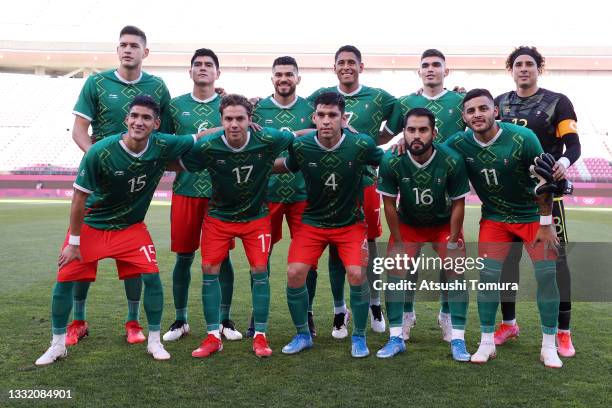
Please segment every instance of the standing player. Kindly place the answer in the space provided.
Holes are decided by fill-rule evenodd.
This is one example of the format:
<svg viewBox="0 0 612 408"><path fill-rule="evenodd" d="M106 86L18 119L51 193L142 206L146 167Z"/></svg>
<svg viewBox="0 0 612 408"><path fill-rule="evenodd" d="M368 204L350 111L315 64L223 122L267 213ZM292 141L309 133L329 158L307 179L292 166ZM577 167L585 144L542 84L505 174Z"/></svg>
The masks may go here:
<svg viewBox="0 0 612 408"><path fill-rule="evenodd" d="M261 126L270 127L282 130L295 131L314 127L312 120L313 109L310 103L296 94L296 88L301 79L296 60L288 55L274 59L272 70L272 83L274 87L274 94L258 102L254 109L253 116L253 121ZM282 239L282 222L285 215L292 237L301 225L301 217L306 205L306 196L304 180L301 172L284 174L274 174L269 177L268 196L272 233L272 246ZM312 307L316 286L317 273L315 268L308 272L307 285L309 295L308 324L311 335L316 336ZM254 332L253 318L246 335L251 337ZM270 274L270 260L267 267ZM287 153L283 152L282 157L286 157Z"/></svg>
<svg viewBox="0 0 612 408"><path fill-rule="evenodd" d="M224 129L202 138L181 161L188 171L197 172L207 168L212 178L212 195L208 213L205 218L202 240L202 263L203 281L202 288L203 306L208 335L192 353L193 357L207 357L223 348L219 330L221 296L219 276L222 261L227 255L232 240L237 236L242 240L249 263L253 281L252 290L253 311L255 330L253 350L258 357L266 357L272 354L265 335L268 323L270 291L267 263L271 240L270 220L266 197L268 180L276 157L289 146L294 137L294 133L268 128L252 132L248 129L252 113L252 105L245 97L238 95L228 95L221 100L220 109Z"/></svg>
<svg viewBox="0 0 612 408"><path fill-rule="evenodd" d="M435 143L442 143L450 136L466 128L461 115L462 108L461 104L464 94L447 90L444 86L444 79L448 76L449 70L446 66L445 54L436 49L427 49L422 54L418 74L422 81L423 88L421 93L415 93L398 98L390 118L384 128L386 137L392 137L403 130L405 116L408 111L414 108L426 108L434 113L436 121L436 130ZM441 291L441 305L438 320L445 341L450 341L452 326L446 291ZM406 300L404 307L404 334L405 340L411 328L415 325L416 317L412 300ZM441 269L440 274L440 281L444 282L447 274ZM414 293L406 293L407 299L413 299ZM398 138L404 137L400 134Z"/></svg>
<svg viewBox="0 0 612 408"><path fill-rule="evenodd" d="M110 136L92 146L82 159L75 183L70 216L70 226L58 262L59 269L52 297L52 342L48 350L36 361L36 365L46 365L66 356L66 327L72 307L72 290L77 281L95 281L98 261L105 258L115 258L120 279L142 276L144 283L145 308L149 326L147 351L157 360L166 360L171 357L160 342L160 326L163 307L163 292L156 259L156 251L146 226L143 222L155 190L169 161L174 161L193 146L193 137L186 136L182 137L153 132L160 126L160 110L156 102L148 96L136 96L130 105L126 119L127 133Z"/></svg>
<svg viewBox="0 0 612 408"><path fill-rule="evenodd" d="M570 100L564 95L538 87L538 78L544 66L544 58L535 47L522 46L515 49L507 58L506 67L511 73L516 85L516 90L500 95L495 100L499 110L499 119L529 128L537 135L545 152L552 154L557 162L553 169L556 180L564 180L566 171L580 156L581 148L576 125L577 118ZM568 242L562 191L555 195L553 203L553 217L557 234L561 244L556 264L558 285L561 299L559 308L557 341L559 354L564 357L571 357L575 355L570 332L571 304L571 280L564 246ZM516 324L515 306L516 290L503 293L501 307L503 320L495 334L495 344L501 345L511 338L518 336L520 327ZM510 254L504 264L502 271L502 282L519 282L519 264L522 254L521 248L517 246Z"/></svg>
<svg viewBox="0 0 612 408"><path fill-rule="evenodd" d="M478 308L482 332L480 346L470 360L475 363L485 363L496 355L494 340L495 318L499 301L499 292L497 285L500 281L502 265L514 240L518 239L523 242L534 265L537 284L537 302L540 314L543 337L540 358L547 367L560 368L562 364L555 347L559 294L555 278L555 255L552 249L558 243L552 224L552 193L543 193L540 185L536 186L528 169L543 152L537 137L531 130L513 124L496 122L497 111L491 94L486 89L474 89L466 94L463 104L463 118L470 129L452 136L446 143L461 155L466 164L469 178L482 203L482 216L479 235L479 256L483 258L483 268L480 272L480 283L486 286L478 292Z"/></svg>
<svg viewBox="0 0 612 408"><path fill-rule="evenodd" d="M381 138L381 128L384 121L390 118L396 99L386 91L378 88L368 87L360 84L359 76L364 70L361 52L355 47L351 45L346 45L339 48L335 55L334 70L338 79L338 85L334 87L322 88L314 92L308 99L312 102L319 95L325 92L337 92L345 97L347 124L358 132L370 136L378 146L388 141ZM363 188L365 221L368 229L369 260L367 270L367 277L370 284L370 309L371 327L376 332L385 332L385 322L380 303L380 291L373 288L373 282L378 278L373 272L373 259L377 257L376 238L382 236L382 228L380 220L380 196L376 191L376 175L373 169L369 168L364 174ZM347 324L349 317L349 313L344 300L344 290L345 270L335 247L331 245L329 260L330 281L334 300L334 324L332 336L336 338L343 338L348 335Z"/></svg>
<svg viewBox="0 0 612 408"><path fill-rule="evenodd" d="M342 96L334 92L327 92L319 95L315 101L315 112L313 116L317 131L295 140L285 161L286 168L293 172L301 171L305 177L308 204L302 216L303 224L293 237L288 254L288 266L287 299L290 312L297 331L296 336L281 350L286 354L295 354L313 345L307 322L308 292L305 286L306 276L311 267L315 265L327 245L335 245L346 270L350 286L350 302L354 317L351 353L353 357L366 357L369 353L365 336L368 312L369 289L363 269L367 262L366 227L363 222L362 197L362 178L368 165L378 165L383 153L370 136L341 131L345 116L345 102ZM282 158L276 167L282 167Z"/></svg>
<svg viewBox="0 0 612 408"><path fill-rule="evenodd" d="M445 259L449 250L465 256L462 233L465 199L470 190L465 165L462 158L450 148L433 142L437 135L434 113L424 108L413 108L406 114L403 133L408 152L402 156L388 151L380 162L378 190L383 196L385 215L391 232L390 249L396 244L404 243L405 253L416 259L424 243L431 243L441 259ZM467 290L459 288L449 291L449 304L452 326L451 352L456 361L470 361L470 355L466 349L464 337L467 311ZM396 291L387 289L385 298L390 328L390 341L377 353L377 357L388 358L406 350L402 335L409 334L410 325L407 333L402 330L403 302L398 302ZM400 284L404 274L388 270L388 283ZM459 276L448 270L449 278L456 281ZM410 280L416 282L417 276L415 270ZM399 194L399 210L396 202ZM414 300L414 289L410 294Z"/></svg>
<svg viewBox="0 0 612 408"><path fill-rule="evenodd" d="M168 114L169 92L162 79L142 71L142 62L149 54L145 32L133 26L126 26L121 30L117 50L120 66L115 70L108 70L89 77L85 83L74 108L75 121L73 127L73 138L77 145L85 152L96 142L110 136L127 130L124 120L128 112L128 106L136 95L149 95L161 106L161 131L168 131L170 122ZM128 310L126 326L127 339L128 343L138 343L146 341L138 322L142 284L140 277L124 279L125 290L128 301ZM90 282L75 282L74 287L74 319L68 328L66 339L68 345L76 344L80 339L88 334L88 325L86 319L86 301ZM92 128L92 135L88 134L90 124Z"/></svg>
<svg viewBox="0 0 612 408"><path fill-rule="evenodd" d="M183 172L177 173L173 186L171 214L171 250L177 254L173 274L173 291L176 314L175 320L162 338L166 341L174 341L189 333L190 329L187 320L188 293L191 279L191 267L195 253L200 245L200 238L211 192L211 181L207 169L197 173ZM220 76L218 57L211 49L202 48L195 51L191 59L190 76L194 83L192 92L172 99L170 105L173 133L179 134L194 133L221 126L221 117L219 112L220 98L215 91L215 82ZM229 255L222 262L219 277L221 289L221 333L229 340L242 340L242 334L236 330L233 321L229 318L233 291L234 272Z"/></svg>

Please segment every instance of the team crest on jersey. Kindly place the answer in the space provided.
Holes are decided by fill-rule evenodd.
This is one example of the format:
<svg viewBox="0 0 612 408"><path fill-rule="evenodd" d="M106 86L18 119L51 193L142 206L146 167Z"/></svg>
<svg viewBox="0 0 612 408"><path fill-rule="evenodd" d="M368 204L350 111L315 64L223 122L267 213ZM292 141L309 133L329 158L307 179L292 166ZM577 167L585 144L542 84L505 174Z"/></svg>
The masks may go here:
<svg viewBox="0 0 612 408"><path fill-rule="evenodd" d="M121 176L125 175L125 172L123 171L115 171L114 174L116 176Z"/></svg>

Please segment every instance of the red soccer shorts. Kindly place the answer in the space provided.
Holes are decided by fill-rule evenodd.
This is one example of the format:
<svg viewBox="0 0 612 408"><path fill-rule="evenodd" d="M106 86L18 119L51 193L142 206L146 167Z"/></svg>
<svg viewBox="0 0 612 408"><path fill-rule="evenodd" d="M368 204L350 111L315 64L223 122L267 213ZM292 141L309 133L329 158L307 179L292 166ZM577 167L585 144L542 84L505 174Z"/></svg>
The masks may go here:
<svg viewBox="0 0 612 408"><path fill-rule="evenodd" d="M240 238L243 243L248 261L251 267L257 267L266 266L267 264L271 242L270 217L268 216L255 220L244 222L229 222L208 216L206 216L204 222L201 251L203 265L215 265L221 263L227 256L228 252L232 245L234 238Z"/></svg>
<svg viewBox="0 0 612 408"><path fill-rule="evenodd" d="M442 259L446 258L448 240L450 236L450 223L429 227L418 227L400 223L400 232L404 246L405 253L410 257L416 257L425 243L431 243L433 248ZM459 247L465 256L465 246L464 242L463 231L460 231L458 239ZM390 237L388 250L391 251L394 242L393 237Z"/></svg>
<svg viewBox="0 0 612 408"><path fill-rule="evenodd" d="M192 197L175 194L173 194L171 208L171 251L177 253L191 253L196 251L200 246L200 238L203 233L203 224L205 216L208 214L209 198ZM233 239L230 245L230 250L235 249L235 242Z"/></svg>
<svg viewBox="0 0 612 408"><path fill-rule="evenodd" d="M269 202L268 204L271 220L272 246L282 239L282 227L283 215L286 217L290 232L291 237L293 237L298 229L302 226L302 215L307 205L307 201L298 201L300 202L288 203Z"/></svg>
<svg viewBox="0 0 612 408"><path fill-rule="evenodd" d="M376 190L376 185L372 185L364 187L363 192L363 208L367 230L367 239L370 240L376 239L382 235L382 228L380 212L381 210L381 199L380 195Z"/></svg>
<svg viewBox="0 0 612 408"><path fill-rule="evenodd" d="M144 273L158 273L158 268L155 249L150 235L145 224L141 222L120 230L99 230L83 224L80 237L80 250L83 261L75 260L58 270L57 282L78 281L95 281L98 261L105 258L113 258L116 262L119 278L124 279L134 277ZM62 246L62 251L68 244L69 230Z"/></svg>
<svg viewBox="0 0 612 408"><path fill-rule="evenodd" d="M340 257L345 266L351 266L355 265L366 266L368 258L368 249L366 237L367 230L364 223L360 223L338 228L318 228L304 223L292 240L290 246L288 256L288 263L301 263L316 266L321 255L328 244L336 246Z"/></svg>
<svg viewBox="0 0 612 408"><path fill-rule="evenodd" d="M479 256L501 261L505 260L511 245L515 237L523 241L525 248L533 262L544 260L552 260L556 259L556 254L553 248L545 248L542 243L537 243L534 248L532 244L535 240L536 234L540 226L539 222L521 223L506 223L485 219L481 219L480 223L479 240Z"/></svg>
<svg viewBox="0 0 612 408"><path fill-rule="evenodd" d="M171 251L177 253L188 253L195 252L200 246L200 238L202 233L204 218L208 211L209 198L192 197L175 194L173 194L171 205Z"/></svg>

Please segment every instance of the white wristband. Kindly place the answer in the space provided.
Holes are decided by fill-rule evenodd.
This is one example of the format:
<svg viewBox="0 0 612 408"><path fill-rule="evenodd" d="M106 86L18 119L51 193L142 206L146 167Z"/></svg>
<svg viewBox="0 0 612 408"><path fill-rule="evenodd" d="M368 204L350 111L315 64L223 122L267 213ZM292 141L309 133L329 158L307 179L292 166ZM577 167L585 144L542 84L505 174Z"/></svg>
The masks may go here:
<svg viewBox="0 0 612 408"><path fill-rule="evenodd" d="M447 249L452 250L454 250L458 248L458 242L447 242Z"/></svg>
<svg viewBox="0 0 612 408"><path fill-rule="evenodd" d="M79 246L80 244L80 236L73 235L69 235L69 237L68 244L70 245Z"/></svg>
<svg viewBox="0 0 612 408"><path fill-rule="evenodd" d="M550 225L553 223L553 219L552 215L547 215L549 216L540 216L540 225Z"/></svg>

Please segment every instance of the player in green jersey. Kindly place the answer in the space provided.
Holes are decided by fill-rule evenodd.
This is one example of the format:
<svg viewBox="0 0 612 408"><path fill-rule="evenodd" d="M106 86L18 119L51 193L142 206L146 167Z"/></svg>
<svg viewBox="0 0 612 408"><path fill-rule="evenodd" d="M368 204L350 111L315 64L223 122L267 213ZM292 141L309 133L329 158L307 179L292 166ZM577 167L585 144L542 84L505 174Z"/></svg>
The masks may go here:
<svg viewBox="0 0 612 408"><path fill-rule="evenodd" d="M403 243L399 250L413 258L417 257L424 243L430 243L443 261L452 255L465 257L464 243L462 232L465 198L469 193L469 185L465 165L462 158L446 146L435 143L436 131L434 114L426 108L413 108L405 115L404 136L408 152L402 156L389 151L384 156L379 169L378 191L383 195L385 214L391 232L389 253L393 254L398 244ZM406 270L387 270L386 306L390 328L390 341L376 354L383 359L405 351L404 340L408 339L415 321L414 314L404 313L404 291L399 284L405 278ZM470 361L470 355L466 350L464 335L467 311L467 292L461 270L457 274L450 268L445 272L454 290L448 290L450 313L452 324L451 352L456 361ZM410 281L416 283L418 270L410 271ZM405 291L411 297L405 301L413 304L415 290ZM403 320L409 320L408 325L403 327Z"/></svg>
<svg viewBox="0 0 612 408"><path fill-rule="evenodd" d="M334 70L338 79L338 86L318 89L308 98L311 102L320 94L326 92L337 92L344 96L346 103L347 124L358 132L370 136L378 146L385 143L389 140L382 138L381 128L383 123L390 118L396 99L387 92L379 88L368 87L360 84L359 77L364 69L361 52L355 46L347 45L339 48L335 55ZM370 282L370 319L372 329L376 332L385 332L385 322L380 303L380 291L375 289L372 282L378 278L372 271L372 261L377 255L376 238L382 235L382 226L380 220L380 196L376 191L375 181L376 175L370 167L364 175L364 211L368 232L368 241L370 261L367 270L368 281ZM349 317L349 313L344 300L344 288L345 272L336 250L332 245L330 249L329 265L330 279L334 301L334 320L332 336L336 338L344 338L349 334L346 327Z"/></svg>
<svg viewBox="0 0 612 408"><path fill-rule="evenodd" d="M286 354L295 354L313 345L307 322L308 292L305 284L308 271L315 265L327 245L335 245L346 270L350 286L350 301L354 316L351 355L355 357L366 357L369 353L366 343L365 334L369 305L369 289L363 269L367 264L367 230L364 224L362 187L361 182L368 165L378 165L383 153L369 135L343 132L342 125L346 118L344 98L339 93L330 92L319 95L315 101L315 112L313 117L317 130L294 141L286 159L279 159L275 168L302 172L305 179L308 205L302 216L303 226L293 235L288 257L287 299L290 312L297 331L296 337L281 350Z"/></svg>
<svg viewBox="0 0 612 408"><path fill-rule="evenodd" d="M474 89L466 94L463 104L463 118L470 129L456 134L447 140L446 144L458 152L465 162L471 183L482 202L482 216L479 235L479 257L483 258L478 295L478 308L482 332L480 346L470 360L475 363L485 363L496 355L494 340L495 318L499 302L499 285L502 265L514 240L521 239L534 265L537 284L537 303L540 314L543 337L540 357L546 367L562 367L555 345L559 299L559 294L555 276L556 272L554 247L559 243L552 224L552 193L538 189L534 180L530 176L530 166L544 152L537 137L530 129L508 123L498 123L494 120L498 113L491 95L486 89Z"/></svg>
<svg viewBox="0 0 612 408"><path fill-rule="evenodd" d="M206 244L202 251L203 284L202 289L204 315L206 320L208 335L192 353L193 357L207 357L223 348L219 330L221 297L219 281L221 262L227 255L231 242L237 237L242 240L249 263L253 281L252 295L255 330L253 350L258 357L266 357L272 354L266 338L270 298L270 289L267 264L271 238L270 220L267 203L267 185L275 158L288 147L295 135L291 132L265 128L258 131L249 131L249 124L252 114L252 104L241 95L229 95L223 98L220 107L223 129L202 138L181 161L188 171L196 172L208 168L212 181L212 196L208 213L205 219L202 242Z"/></svg>
<svg viewBox="0 0 612 408"><path fill-rule="evenodd" d="M115 70L109 70L89 77L85 83L73 111L75 118L73 129L73 138L77 145L85 152L96 142L110 135L126 131L125 119L129 105L136 95L150 95L161 107L161 131L169 131L168 104L170 100L170 95L162 79L148 74L142 71L142 62L149 54L145 32L133 26L126 26L121 30L117 50L120 66ZM128 310L126 328L128 342L133 343L145 342L145 338L138 323L142 285L140 277L124 279L126 295L128 300ZM86 319L86 301L90 282L76 282L74 292L74 311L73 320L68 329L67 344L72 345L77 343L80 338L88 334L88 325ZM91 137L88 132L90 124L92 128Z"/></svg>
<svg viewBox="0 0 612 408"><path fill-rule="evenodd" d="M434 142L442 143L449 137L457 132L466 129L462 117L462 108L461 104L464 94L447 90L444 86L444 81L450 71L446 66L445 56L441 51L434 49L427 49L422 53L418 74L422 81L422 91L400 97L395 104L391 117L387 122L384 129L387 138L402 132L406 113L413 108L427 108L435 114L437 135ZM450 312L445 291L441 295L441 306L438 316L438 322L442 332L443 339L450 342L452 326ZM415 321L415 313L412 302L406 302L404 312L408 317L404 319L404 330L408 332ZM405 136L401 133L386 145L394 144L396 140L399 140ZM440 274L440 281L444 282L447 274L441 269Z"/></svg>
<svg viewBox="0 0 612 408"><path fill-rule="evenodd" d="M272 65L272 76L271 80L274 87L274 94L258 101L253 113L253 121L261 126L293 131L303 129L314 128L312 121L313 108L311 103L296 95L296 89L301 80L296 60L289 56L283 56L275 59ZM272 246L282 239L282 227L283 215L286 219L292 237L301 225L301 217L306 205L306 196L304 180L300 171L296 173L271 174L268 187L268 204L270 212L272 233ZM311 335L316 337L316 330L312 310L312 305L316 289L316 282L317 276L316 269L312 268L308 275L307 282L309 298L308 324ZM250 337L254 334L253 318L246 336ZM281 156L286 158L287 152L283 152Z"/></svg>
<svg viewBox="0 0 612 408"><path fill-rule="evenodd" d="M577 161L581 153L580 139L577 130L577 117L572 104L568 97L563 94L539 87L538 80L544 67L545 59L535 47L522 46L515 49L506 59L506 69L511 73L516 85L516 90L499 95L495 100L499 110L499 119L529 128L537 135L545 152L552 154L557 161L553 169L555 178L560 181L565 179L565 173L569 166ZM553 202L553 218L558 237L561 243L557 260L557 282L560 293L560 301L558 323L557 343L559 354L563 357L572 357L575 353L570 331L571 309L571 278L566 255L565 246L568 242L566 218L563 201L564 187L555 194ZM515 305L516 291L507 291L502 293L501 311L502 321L495 334L496 345L503 345L508 339L518 336L520 329L516 322ZM521 248L516 246L504 263L501 280L505 282L519 282L519 265L522 254Z"/></svg>
<svg viewBox="0 0 612 408"><path fill-rule="evenodd" d="M441 51L434 49L428 49L422 53L418 74L422 81L422 92L409 94L398 98L395 104L392 115L386 123L384 129L386 137L393 136L403 131L403 120L410 109L419 107L426 108L433 112L436 118L436 124L437 134L435 142L442 143L449 137L457 132L465 129L465 124L462 119L461 114L462 108L461 104L464 94L447 90L444 86L444 81L450 71L446 66L445 56ZM399 135L398 139L404 136Z"/></svg>
<svg viewBox="0 0 612 408"><path fill-rule="evenodd" d="M197 173L193 173L184 171L177 173L173 186L171 213L171 250L177 254L173 273L173 294L176 313L175 320L162 338L166 341L176 341L191 331L187 322L188 312L188 294L191 277L191 267L196 251L200 246L201 233L211 194L211 181L207 169ZM221 126L221 118L219 110L221 97L215 92L215 82L220 76L218 57L211 49L202 48L195 51L192 57L189 73L193 83L193 91L170 100L170 106L173 134L196 133ZM242 340L242 334L238 331L230 317L230 310L233 293L234 273L229 255L223 260L219 277L221 288L221 334L229 340Z"/></svg>
<svg viewBox="0 0 612 408"><path fill-rule="evenodd" d="M52 342L48 350L36 361L36 365L46 365L66 356L66 339L67 323L72 307L72 290L77 281L95 281L98 261L105 258L115 258L120 279L137 276L144 281L145 309L149 326L147 351L157 360L166 360L171 357L160 342L160 326L163 307L163 292L157 264L155 247L143 221L157 186L168 163L177 159L194 145L194 136L177 136L153 132L160 126L159 107L153 99L147 96L138 96L131 102L126 120L127 133L110 136L92 146L82 159L76 180L70 215L70 227L58 260L58 274L52 297Z"/></svg>

